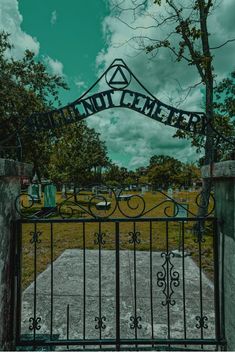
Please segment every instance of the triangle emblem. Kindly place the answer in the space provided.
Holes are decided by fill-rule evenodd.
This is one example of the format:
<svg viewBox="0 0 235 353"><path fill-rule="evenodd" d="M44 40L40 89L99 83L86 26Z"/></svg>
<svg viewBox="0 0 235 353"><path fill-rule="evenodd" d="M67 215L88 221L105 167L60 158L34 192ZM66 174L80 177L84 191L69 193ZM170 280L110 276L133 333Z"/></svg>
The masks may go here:
<svg viewBox="0 0 235 353"><path fill-rule="evenodd" d="M128 85L128 81L126 77L123 72L123 71L119 65L114 72L112 76L109 81L109 84L112 85L121 85L119 84L124 85L122 84L127 85Z"/></svg>

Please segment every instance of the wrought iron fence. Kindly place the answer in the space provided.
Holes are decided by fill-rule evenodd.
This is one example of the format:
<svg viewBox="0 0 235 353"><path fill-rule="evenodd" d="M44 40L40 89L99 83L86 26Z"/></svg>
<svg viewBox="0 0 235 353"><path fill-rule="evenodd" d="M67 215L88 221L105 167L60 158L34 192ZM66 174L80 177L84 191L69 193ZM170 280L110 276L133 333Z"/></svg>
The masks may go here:
<svg viewBox="0 0 235 353"><path fill-rule="evenodd" d="M152 202L148 204L143 194L135 192L131 193L121 189L115 189L105 186L99 186L99 188L93 187L79 189L75 192L71 192L67 194L57 202L57 207L39 210L36 206L38 205L33 196L27 193L22 193L16 198L15 203L16 210L22 218L32 219L38 219L52 217L66 219L81 216L91 217L97 219L108 219L112 217L139 218L148 216L163 217L179 217L182 210L187 212L187 214L193 217L197 217L199 209L202 217L207 217L214 213L215 202L213 192L207 195L204 191L195 192L192 199L190 199L190 208L186 207L185 202L189 202L188 198L174 197L161 190L156 190L152 192L153 196Z"/></svg>
<svg viewBox="0 0 235 353"><path fill-rule="evenodd" d="M182 204L168 197L158 200L157 207L151 207L146 218L146 204L139 209L133 202L133 196L128 196L125 201L119 194L114 196L115 206L106 207L112 198L110 193L108 199L102 199L104 209L95 208L99 214L92 217L96 203L90 200L83 209L88 211L89 217L74 218L75 212L69 202L69 209L64 208L69 199L62 202L53 218L37 218L34 213L30 213L28 218L22 218L17 224L18 245L17 258L17 343L19 347L59 347L78 350L92 349L105 350L139 350L144 349L163 350L178 349L183 350L198 349L215 350L225 344L220 331L219 291L218 272L218 253L216 227L216 219L208 214L213 209L211 205L206 205L208 211L205 217L196 217L189 208L188 217L180 215ZM162 216L153 217L153 211L163 206ZM72 195L72 202L81 206L81 202ZM143 196L136 195L135 200L145 201ZM130 207L132 217L128 217L127 211ZM138 217L133 217L133 211L138 213ZM65 218L65 214L72 217Z"/></svg>

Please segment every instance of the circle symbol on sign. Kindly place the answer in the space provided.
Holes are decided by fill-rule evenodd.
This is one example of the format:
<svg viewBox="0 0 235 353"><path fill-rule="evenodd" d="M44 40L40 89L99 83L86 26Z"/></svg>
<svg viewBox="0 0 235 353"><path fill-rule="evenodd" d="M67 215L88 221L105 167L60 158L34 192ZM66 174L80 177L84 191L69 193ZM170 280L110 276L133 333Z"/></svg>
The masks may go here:
<svg viewBox="0 0 235 353"><path fill-rule="evenodd" d="M106 82L111 88L118 90L126 88L130 83L131 79L131 74L127 68L125 66L121 65L113 65L108 71L105 76Z"/></svg>

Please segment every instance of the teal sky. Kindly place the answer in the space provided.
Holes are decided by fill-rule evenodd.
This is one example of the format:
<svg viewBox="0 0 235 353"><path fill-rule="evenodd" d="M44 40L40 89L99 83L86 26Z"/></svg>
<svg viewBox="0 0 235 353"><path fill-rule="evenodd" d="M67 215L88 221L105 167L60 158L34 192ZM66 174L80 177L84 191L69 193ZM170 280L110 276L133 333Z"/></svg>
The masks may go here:
<svg viewBox="0 0 235 353"><path fill-rule="evenodd" d="M105 1L101 0L70 0L66 1L50 0L43 1L33 0L19 0L19 10L23 17L23 21L21 26L22 30L28 33L37 39L40 44L40 53L39 58L43 56L48 56L59 61L63 64L63 72L70 88L68 92L61 92L60 96L63 103L65 104L74 100L85 90L85 87L77 87L75 84L76 81L84 82L88 88L96 79L96 58L97 54L105 45L105 41L102 32L102 22L107 13L107 7ZM54 11L56 14L55 22L51 24Z"/></svg>
<svg viewBox="0 0 235 353"><path fill-rule="evenodd" d="M70 0L66 1L48 0L44 2L36 0L19 0L19 10L23 17L23 21L21 25L22 30L35 37L40 44L40 53L39 57L48 56L63 63L63 72L70 89L69 91L60 90L60 99L64 105L75 100L88 88L97 80L96 65L96 57L99 52L104 49L106 44L102 29L102 24L105 18L108 14L108 9L107 2L103 0ZM108 149L111 159L128 165L130 158L128 154ZM76 86L75 81L84 82L84 86ZM52 23L53 12L56 13L56 18L54 23Z"/></svg>
<svg viewBox="0 0 235 353"><path fill-rule="evenodd" d="M12 55L18 58L22 56L26 48L36 52L36 58L43 61L53 73L62 74L70 87L70 91L60 91L60 99L64 105L75 100L91 86L97 79L100 73L112 63L115 58L122 58L136 76L154 96L167 104L190 111L200 111L204 109L203 84L199 85L200 78L195 67L191 66L185 61L177 62L174 56L166 49L159 51L157 55L152 57L143 50L137 50L150 44L147 38L164 39L165 32L170 33L174 29L172 24L161 29L156 28L156 20L167 15L164 7L158 7L153 0L146 0L144 10L138 7L139 11L137 15L133 16L133 12L128 10L135 4L141 4L142 0L4 0L0 0L0 30L4 30L11 34L11 39L15 48ZM150 157L156 154L163 154L172 156L184 162L196 161L200 156L188 140L173 138L175 129L154 121L133 111L122 109L110 109L86 119L87 124L98 132L106 143L109 155L114 162L132 169L148 165ZM224 46L220 45L234 38L235 6L235 0L219 1L208 21L210 47L221 47L221 49L213 51L213 65L215 69L215 84L230 74L234 69L235 41ZM116 1L120 2L126 10L117 16L111 8ZM173 37L173 45L177 46L180 39ZM192 4L192 0L185 0L185 4ZM105 87L101 85L100 90Z"/></svg>

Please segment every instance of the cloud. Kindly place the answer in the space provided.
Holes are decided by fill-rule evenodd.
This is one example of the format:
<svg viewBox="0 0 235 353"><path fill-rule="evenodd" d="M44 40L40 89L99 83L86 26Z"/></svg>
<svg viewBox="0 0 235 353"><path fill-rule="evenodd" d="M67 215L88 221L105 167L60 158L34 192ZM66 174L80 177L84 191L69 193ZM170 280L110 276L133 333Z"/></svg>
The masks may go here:
<svg viewBox="0 0 235 353"><path fill-rule="evenodd" d="M157 98L166 103L183 109L201 111L203 107L203 96L201 86L197 86L188 93L188 88L197 84L200 80L195 67L189 66L184 62L175 62L175 59L168 49L161 49L155 57L137 49L150 43L148 38L159 38L172 29L166 24L163 28L156 30L154 16L160 19L165 13L165 8L156 6L153 2L149 0L144 11L140 11L133 20L131 11L124 11L121 19L129 25L126 25L115 17L115 12L110 13L103 21L103 32L108 46L97 55L97 70L99 75L112 63L115 58L122 58L138 78ZM168 154L186 162L197 159L196 151L187 140L180 140L172 138L175 130L134 112L114 109L103 113L98 117L89 118L89 124L94 127L101 133L101 137L106 141L110 155L115 154L118 150L129 155L129 167L136 167L148 161L153 154ZM209 27L211 46L219 45L233 36L235 5L235 0L228 0L220 5L211 16L209 22ZM218 80L225 76L234 69L235 44L223 48L223 50L214 52L214 65ZM125 0L125 2L119 1L126 8L133 7L133 1ZM105 89L103 81L100 85L100 90ZM115 0L109 0L111 9ZM136 6L143 0L138 0L134 2ZM179 39L174 38L175 45ZM133 30L129 26L137 28ZM228 18L230 23L226 22Z"/></svg>
<svg viewBox="0 0 235 353"><path fill-rule="evenodd" d="M51 15L51 20L50 21L51 25L55 25L55 24L57 20L57 12L58 11L54 10Z"/></svg>
<svg viewBox="0 0 235 353"><path fill-rule="evenodd" d="M56 59L52 59L51 57L47 56L43 58L45 59L44 60L48 66L52 73L52 74L60 76L64 76L63 69L63 64L59 61Z"/></svg>
<svg viewBox="0 0 235 353"><path fill-rule="evenodd" d="M3 30L11 34L10 41L14 44L14 48L11 53L14 57L19 58L23 56L25 50L28 49L32 51L37 55L39 52L40 45L36 38L34 38L25 32L21 29L21 25L23 18L19 11L18 2L17 0L0 0L0 30Z"/></svg>

